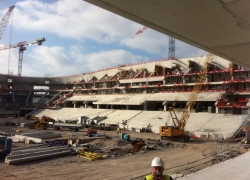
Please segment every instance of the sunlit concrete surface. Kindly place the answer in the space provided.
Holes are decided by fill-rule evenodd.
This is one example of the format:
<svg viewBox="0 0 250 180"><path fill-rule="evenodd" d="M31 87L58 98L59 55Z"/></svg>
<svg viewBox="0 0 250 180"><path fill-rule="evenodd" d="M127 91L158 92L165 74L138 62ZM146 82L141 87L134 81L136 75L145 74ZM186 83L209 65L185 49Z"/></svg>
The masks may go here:
<svg viewBox="0 0 250 180"><path fill-rule="evenodd" d="M250 178L250 152L246 152L246 153L232 159L223 162L212 166L187 176L182 178L178 178L178 180L196 180L207 179L226 180L232 180L236 179L247 180Z"/></svg>
<svg viewBox="0 0 250 180"><path fill-rule="evenodd" d="M84 0L86 1L114 13L163 33L170 36L207 51L246 67L250 67L250 60L249 62L250 52L250 4L250 0L194 0L190 1L178 0Z"/></svg>

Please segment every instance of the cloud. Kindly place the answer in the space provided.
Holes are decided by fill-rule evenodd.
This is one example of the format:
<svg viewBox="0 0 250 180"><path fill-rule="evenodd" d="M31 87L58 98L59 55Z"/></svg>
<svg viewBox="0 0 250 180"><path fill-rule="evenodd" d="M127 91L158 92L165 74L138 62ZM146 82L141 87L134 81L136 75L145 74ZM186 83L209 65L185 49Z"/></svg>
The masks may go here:
<svg viewBox="0 0 250 180"><path fill-rule="evenodd" d="M127 64L135 62L141 62L147 60L168 57L168 52L169 36L162 34L149 28L142 33L135 37L131 38L143 26L81 0L74 0L74 3L70 0L50 1L24 0L16 3L14 13L14 31L15 37L22 38L21 41L36 37L37 39L37 34L45 34L48 41L41 46L34 46L24 53L23 67L22 74L33 76L44 76L44 74L65 75L79 74L85 72L116 66L119 64ZM176 57L181 58L186 57L199 56L202 51L198 49L176 40ZM8 62L6 65L6 60L8 56L5 51L0 57L1 66L8 70ZM17 61L12 61L16 64L13 65L14 73L17 73ZM12 54L18 61L18 52L15 50ZM1 67L0 72L8 72L3 71Z"/></svg>
<svg viewBox="0 0 250 180"><path fill-rule="evenodd" d="M18 49L8 49L0 51L0 63L1 67L0 69L0 73L7 74L9 73L7 72L12 72L16 74L18 74ZM0 47L5 46L1 44Z"/></svg>
<svg viewBox="0 0 250 180"><path fill-rule="evenodd" d="M128 27L132 23L131 21L116 15L112 13L87 3L81 0L76 1L75 0L73 4L71 0L61 0L54 3L48 4L46 2L38 1L22 1L17 3L16 7L15 24L18 28L23 29L30 31L35 31L33 30L49 32L56 34L62 37L67 37L77 39L92 39L98 42L109 43L115 41L120 38L124 31L126 31L124 27Z"/></svg>
<svg viewBox="0 0 250 180"><path fill-rule="evenodd" d="M46 74L50 74L56 76L60 76L78 74L85 73L93 71L116 66L122 64L126 64L135 62L139 62L147 60L148 58L136 55L134 55L131 53L123 50L119 50L103 51L97 53L85 54L81 53L81 47L75 46L71 48L76 50L69 53L65 53L65 48L56 46L54 47L41 46L39 47L35 47L32 51L29 56L23 64L23 71L22 75L39 76L43 76Z"/></svg>
<svg viewBox="0 0 250 180"><path fill-rule="evenodd" d="M128 64L136 62L141 62L147 60L147 58L142 56L134 55L132 53L122 50L113 50L109 51L102 51L98 53L89 54L86 58L85 67L85 68L93 71L94 70L113 67L124 64Z"/></svg>

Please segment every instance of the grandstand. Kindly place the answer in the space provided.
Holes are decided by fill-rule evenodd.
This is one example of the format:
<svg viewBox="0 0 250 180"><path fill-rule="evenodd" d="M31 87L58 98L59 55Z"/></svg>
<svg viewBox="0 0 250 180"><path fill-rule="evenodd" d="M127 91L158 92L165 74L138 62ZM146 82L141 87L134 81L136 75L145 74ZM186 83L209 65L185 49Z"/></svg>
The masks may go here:
<svg viewBox="0 0 250 180"><path fill-rule="evenodd" d="M29 113L33 113L40 116L44 115L49 116L55 119L75 119L81 116L87 116L91 118L98 116L106 116L102 123L121 124L122 120L129 120L127 129L136 131L149 126L153 132L158 133L159 127L166 123L170 124L168 109L173 103L176 112L181 112L189 98L190 94L198 76L201 67L206 57L195 57L193 58L176 59L172 60L164 59L139 63L129 64L71 76L59 77L28 77L2 74L0 77L0 117L12 116L21 117ZM215 57L209 67L206 79L203 83L202 89L198 96L187 125L188 130L198 134L209 131L223 135L223 137L227 137L234 133L242 122L243 115L247 113L248 107L247 105L250 94L250 70L219 57ZM221 122L224 125L218 126Z"/></svg>

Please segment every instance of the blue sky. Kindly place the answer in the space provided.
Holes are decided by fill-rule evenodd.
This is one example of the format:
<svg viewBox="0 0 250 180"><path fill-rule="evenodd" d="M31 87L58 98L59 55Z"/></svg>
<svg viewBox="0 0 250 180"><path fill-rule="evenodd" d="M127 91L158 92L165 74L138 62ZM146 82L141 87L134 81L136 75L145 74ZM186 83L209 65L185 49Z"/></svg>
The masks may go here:
<svg viewBox="0 0 250 180"><path fill-rule="evenodd" d="M168 58L168 36L148 28L142 33L133 38L131 38L143 25L134 22L107 11L81 0L21 0L4 0L0 2L0 17L1 21L10 6L15 5L10 21L4 33L0 42L0 46L3 46L24 41L30 42L45 36L46 40L41 47L36 44L27 47L23 55L22 76L43 76L47 75L56 76L79 74L123 64ZM18 58L19 54L18 49L0 50L0 73L3 74L10 72L14 74L18 74ZM175 54L177 58L193 57L205 55L204 51L177 40L175 41L176 50Z"/></svg>

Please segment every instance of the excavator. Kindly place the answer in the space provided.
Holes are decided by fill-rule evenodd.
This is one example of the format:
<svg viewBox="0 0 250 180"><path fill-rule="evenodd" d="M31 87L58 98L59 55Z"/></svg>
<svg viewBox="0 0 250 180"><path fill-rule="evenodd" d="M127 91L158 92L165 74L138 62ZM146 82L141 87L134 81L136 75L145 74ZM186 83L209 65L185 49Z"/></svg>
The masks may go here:
<svg viewBox="0 0 250 180"><path fill-rule="evenodd" d="M34 115L29 115L28 114L27 119L35 120L34 122L30 124L29 129L42 129L46 130L49 126L50 121L51 122L54 123L55 121L56 120L52 118L47 116L42 116L41 118Z"/></svg>
<svg viewBox="0 0 250 180"><path fill-rule="evenodd" d="M198 76L195 84L187 102L184 109L183 109L181 118L180 119L177 117L173 107L169 107L169 111L173 122L173 126L168 126L167 124L164 126L160 126L159 129L161 140L171 140L182 139L184 143L185 142L189 142L190 138L189 134L184 129L192 110L198 96L198 94L201 90L204 81L206 77L207 72L209 68L210 63L211 63L214 56L213 54L209 53L208 53L205 60L203 65L201 68L200 73Z"/></svg>

